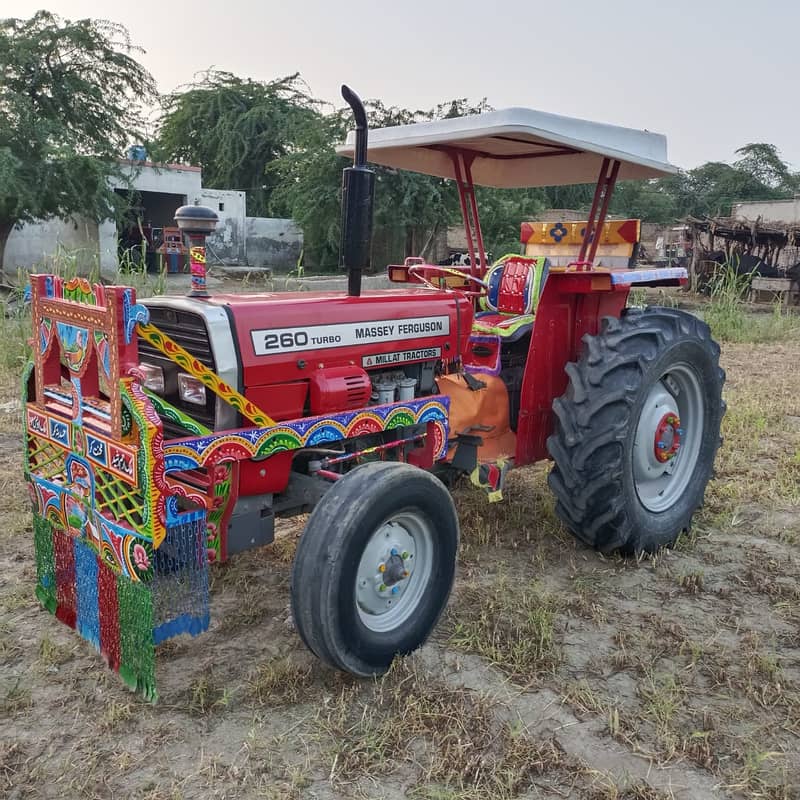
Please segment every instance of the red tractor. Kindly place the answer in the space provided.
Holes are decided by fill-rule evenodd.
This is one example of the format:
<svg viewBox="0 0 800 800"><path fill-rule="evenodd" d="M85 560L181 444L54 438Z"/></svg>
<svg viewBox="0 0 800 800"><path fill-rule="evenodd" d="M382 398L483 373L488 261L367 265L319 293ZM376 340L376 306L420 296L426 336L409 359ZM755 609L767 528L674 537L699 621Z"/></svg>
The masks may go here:
<svg viewBox="0 0 800 800"><path fill-rule="evenodd" d="M650 552L675 542L701 503L720 441L724 374L708 327L694 316L672 308L625 308L631 286L676 286L687 282L684 269L610 269L594 265L616 179L644 179L672 173L664 136L519 109L371 131L359 97L344 87L357 127L340 151L355 158L344 172L341 262L348 274L347 293L207 294L204 285L203 237L216 223L210 210L184 206L175 217L189 237L195 286L190 296L153 298L138 304L130 289L33 276L35 358L27 376L27 472L34 504L39 596L47 607L93 642L127 681L153 695L152 647L175 633L200 633L208 624L207 563L273 541L274 518L311 511L294 559L291 596L295 625L304 642L321 660L356 675L375 675L425 641L446 605L454 577L460 527L448 486L463 475L498 500L508 469L552 458L549 480L561 519L576 536L599 551ZM388 270L398 289L361 292L361 271L369 266L374 176L366 161L452 179L458 184L471 266L447 268L411 259ZM558 266L545 255L508 256L487 265L473 186L518 187L585 183L595 178L598 184L580 244L569 264Z"/></svg>

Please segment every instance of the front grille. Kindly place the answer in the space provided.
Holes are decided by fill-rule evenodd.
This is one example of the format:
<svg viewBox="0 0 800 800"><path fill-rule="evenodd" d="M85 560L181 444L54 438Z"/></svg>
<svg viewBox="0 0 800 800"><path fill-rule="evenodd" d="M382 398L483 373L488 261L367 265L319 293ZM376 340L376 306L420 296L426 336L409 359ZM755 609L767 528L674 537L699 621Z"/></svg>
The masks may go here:
<svg viewBox="0 0 800 800"><path fill-rule="evenodd" d="M149 307L151 323L211 370L216 372L216 366L212 352L205 320L198 314L181 310L157 306ZM139 356L141 362L160 366L165 372L165 400L211 430L215 428L216 395L207 389L205 406L188 403L181 400L178 391L177 378L180 368L141 337L139 343ZM182 438L193 434L173 421L162 417L165 439Z"/></svg>

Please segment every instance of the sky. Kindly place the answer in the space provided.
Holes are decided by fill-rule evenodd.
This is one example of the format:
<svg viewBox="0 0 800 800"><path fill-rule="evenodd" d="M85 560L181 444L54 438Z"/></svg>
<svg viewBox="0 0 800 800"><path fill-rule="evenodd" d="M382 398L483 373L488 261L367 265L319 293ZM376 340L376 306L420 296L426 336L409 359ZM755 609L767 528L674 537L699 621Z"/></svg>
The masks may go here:
<svg viewBox="0 0 800 800"><path fill-rule="evenodd" d="M156 78L160 91L167 92L191 81L195 74L210 67L265 81L299 71L314 96L341 107L339 86L345 82L364 98L410 108L428 108L452 98L486 99L495 108L518 106L665 133L671 162L687 169L708 161L733 161L736 148L751 142L773 142L794 170L800 170L800 109L796 99L800 68L800 3L795 0L761 0L756 4L733 0L573 0L568 4L531 0L371 0L194 0L190 2L97 0L0 0L0 16L28 17L41 7L68 19L106 18L127 26L134 43L146 50L138 59Z"/></svg>

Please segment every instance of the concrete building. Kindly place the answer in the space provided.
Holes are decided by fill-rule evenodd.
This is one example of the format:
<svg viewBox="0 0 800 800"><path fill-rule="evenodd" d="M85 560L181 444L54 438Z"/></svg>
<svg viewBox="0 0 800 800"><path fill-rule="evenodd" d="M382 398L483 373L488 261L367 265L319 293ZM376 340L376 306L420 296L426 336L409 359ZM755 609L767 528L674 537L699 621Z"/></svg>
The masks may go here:
<svg viewBox="0 0 800 800"><path fill-rule="evenodd" d="M795 223L800 222L800 196L796 196L792 199L760 201L746 201L733 204L731 215L736 219L753 221L759 218L766 223L772 222Z"/></svg>
<svg viewBox="0 0 800 800"><path fill-rule="evenodd" d="M213 208L221 218L218 227L207 243L207 255L210 264L288 269L295 266L302 247L302 233L293 220L246 217L245 192L203 188L201 168L184 165L158 165L143 161L124 161L123 165L128 174L128 182L112 178L114 190L127 196L135 210L127 229L120 230L115 221L60 220L54 219L24 225L11 233L5 252L2 267L7 274L48 267L56 260L70 259L79 269L87 272L98 267L103 277L113 277L119 268L120 256L140 258L142 233L149 243L145 250L153 251L160 243L164 228L175 227L174 212L181 205L197 203ZM147 258L149 268L157 269L158 258L152 255Z"/></svg>

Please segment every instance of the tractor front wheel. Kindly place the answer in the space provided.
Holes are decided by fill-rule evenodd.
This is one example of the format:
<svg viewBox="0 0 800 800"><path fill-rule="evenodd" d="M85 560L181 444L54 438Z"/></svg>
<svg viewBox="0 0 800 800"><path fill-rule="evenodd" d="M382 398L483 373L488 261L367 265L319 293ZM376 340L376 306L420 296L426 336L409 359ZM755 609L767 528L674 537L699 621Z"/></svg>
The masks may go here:
<svg viewBox="0 0 800 800"><path fill-rule="evenodd" d="M372 462L353 469L336 482L314 509L303 532L294 561L291 592L294 623L304 642L317 656L334 667L361 677L385 673L396 655L412 652L426 640L445 607L453 583L459 535L458 522L452 498L440 481L419 468L396 462Z"/></svg>
<svg viewBox="0 0 800 800"><path fill-rule="evenodd" d="M585 348L578 362L567 365L569 381L566 393L554 402L555 429L547 444L555 464L548 479L557 500L556 511L576 537L603 552L618 550L628 553L651 552L673 543L689 526L693 515L702 502L720 440L720 425L725 406L721 396L725 375L719 364L719 347L712 339L707 324L691 315L671 308L626 309L620 319L604 318L599 335L584 337Z"/></svg>

